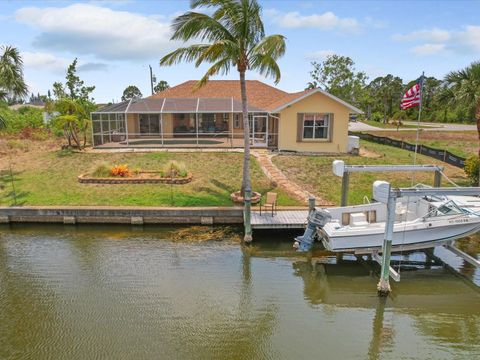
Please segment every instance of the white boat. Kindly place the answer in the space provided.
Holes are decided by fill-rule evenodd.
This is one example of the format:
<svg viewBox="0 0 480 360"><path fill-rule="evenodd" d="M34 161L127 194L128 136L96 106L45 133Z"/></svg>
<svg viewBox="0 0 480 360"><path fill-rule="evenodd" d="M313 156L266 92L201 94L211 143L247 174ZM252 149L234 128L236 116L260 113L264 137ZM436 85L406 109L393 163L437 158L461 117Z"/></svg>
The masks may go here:
<svg viewBox="0 0 480 360"><path fill-rule="evenodd" d="M432 247L473 234L480 230L480 198L471 196L426 196L420 197L398 198L396 204L392 251L415 249ZM296 247L303 251L308 250L312 242L313 234L317 234L327 250L338 252L370 253L381 249L384 240L387 212L387 208L384 202L374 202L362 205L330 208L314 211L309 218L309 225L304 236L296 238ZM382 186L386 183L377 181L374 185L374 201L381 197Z"/></svg>

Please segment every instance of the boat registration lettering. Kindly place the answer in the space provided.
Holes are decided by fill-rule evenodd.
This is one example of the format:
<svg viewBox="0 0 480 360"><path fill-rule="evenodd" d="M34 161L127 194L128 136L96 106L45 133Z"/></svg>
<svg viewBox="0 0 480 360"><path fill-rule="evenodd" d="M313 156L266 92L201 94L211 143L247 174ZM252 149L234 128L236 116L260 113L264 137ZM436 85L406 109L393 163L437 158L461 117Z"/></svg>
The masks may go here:
<svg viewBox="0 0 480 360"><path fill-rule="evenodd" d="M461 217L463 218L460 218L449 220L449 223L453 224L464 223L470 222L469 221L469 219L465 217Z"/></svg>

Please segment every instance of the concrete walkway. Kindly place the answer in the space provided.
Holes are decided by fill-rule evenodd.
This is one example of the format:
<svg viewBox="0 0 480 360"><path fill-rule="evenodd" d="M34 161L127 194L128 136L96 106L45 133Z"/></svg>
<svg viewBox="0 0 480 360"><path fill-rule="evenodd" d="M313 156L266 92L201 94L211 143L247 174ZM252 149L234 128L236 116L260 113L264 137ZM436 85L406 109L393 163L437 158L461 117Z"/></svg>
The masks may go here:
<svg viewBox="0 0 480 360"><path fill-rule="evenodd" d="M477 131L476 125L461 124L449 123L437 123L421 122L421 130L424 131ZM396 131L396 128L382 128L373 126L365 123L359 122L349 122L349 131L355 132L384 131ZM404 124L416 126L418 124L413 121L404 121ZM415 128L400 128L399 131L415 131Z"/></svg>
<svg viewBox="0 0 480 360"><path fill-rule="evenodd" d="M327 206L332 204L310 193L293 181L287 178L279 168L271 160L274 155L273 155L266 150L253 150L252 154L257 160L266 176L275 184L294 198L300 201L304 204L308 205L308 197L316 197L316 206Z"/></svg>

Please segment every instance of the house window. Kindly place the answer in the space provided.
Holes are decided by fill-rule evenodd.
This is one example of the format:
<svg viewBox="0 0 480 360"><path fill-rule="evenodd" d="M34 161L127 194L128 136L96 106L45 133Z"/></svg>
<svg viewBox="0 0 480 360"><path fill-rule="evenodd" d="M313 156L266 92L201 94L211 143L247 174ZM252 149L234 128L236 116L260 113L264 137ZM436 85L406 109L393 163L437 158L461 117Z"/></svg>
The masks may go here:
<svg viewBox="0 0 480 360"><path fill-rule="evenodd" d="M307 140L312 139L312 140L319 139L329 139L329 132L330 118L328 114L304 114L303 123L303 139Z"/></svg>
<svg viewBox="0 0 480 360"><path fill-rule="evenodd" d="M234 117L234 128L236 129L240 129L241 127L241 121L240 114L235 114Z"/></svg>

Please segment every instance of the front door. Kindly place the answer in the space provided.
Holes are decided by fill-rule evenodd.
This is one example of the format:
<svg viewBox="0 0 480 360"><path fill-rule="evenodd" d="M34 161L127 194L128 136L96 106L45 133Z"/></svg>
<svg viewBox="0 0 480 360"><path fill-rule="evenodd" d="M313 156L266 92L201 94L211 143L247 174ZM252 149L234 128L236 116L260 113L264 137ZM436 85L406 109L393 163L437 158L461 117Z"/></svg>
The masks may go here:
<svg viewBox="0 0 480 360"><path fill-rule="evenodd" d="M250 142L252 146L261 147L267 147L268 135L268 116L264 115L255 115L249 116L250 126Z"/></svg>

